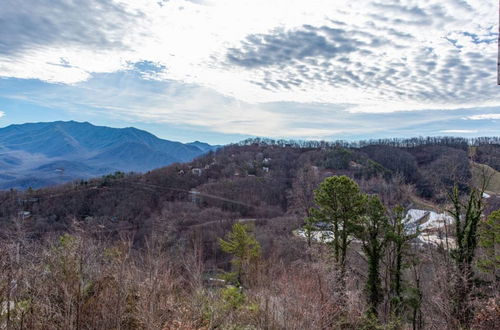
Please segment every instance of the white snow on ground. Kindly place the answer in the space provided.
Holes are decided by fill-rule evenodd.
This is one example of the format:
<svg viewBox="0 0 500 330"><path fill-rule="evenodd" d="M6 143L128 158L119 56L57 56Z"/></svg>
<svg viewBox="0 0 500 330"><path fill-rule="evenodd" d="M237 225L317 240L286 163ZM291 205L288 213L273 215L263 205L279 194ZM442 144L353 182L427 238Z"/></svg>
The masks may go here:
<svg viewBox="0 0 500 330"><path fill-rule="evenodd" d="M446 213L439 213L432 211L416 209L411 209L407 211L406 219L409 225L407 229L411 232L414 232L418 225L419 231L427 231L443 229L444 230L445 226L450 226L454 221L452 217Z"/></svg>
<svg viewBox="0 0 500 330"><path fill-rule="evenodd" d="M453 248L456 246L455 239L451 237L446 238L446 234L448 231L448 237L452 231L452 226L455 219L446 213L439 213L432 211L417 209L409 209L405 219L407 222L407 227L406 229L408 233L414 233L418 229L420 233L415 243L424 244L431 244L437 246L441 246L445 248ZM333 241L333 232L326 230L316 230L311 232L311 239L316 242L323 243L328 243ZM307 232L303 229L294 230L294 235L307 240Z"/></svg>
<svg viewBox="0 0 500 330"><path fill-rule="evenodd" d="M483 192L482 197L485 198L490 198L491 196L487 193Z"/></svg>
<svg viewBox="0 0 500 330"><path fill-rule="evenodd" d="M422 244L423 243L430 244L436 246L441 246L446 249L452 249L456 247L456 242L454 238L450 237L446 238L447 237L443 234L432 234L424 232L420 234L418 238Z"/></svg>
<svg viewBox="0 0 500 330"><path fill-rule="evenodd" d="M414 234L418 227L420 233L417 239L420 243L425 243L446 248L454 248L456 245L454 238L450 237L452 232L452 226L454 222L453 217L446 213L438 213L433 211L417 209L409 209L405 219L407 222L407 231ZM447 237L446 233L448 233L448 237Z"/></svg>
<svg viewBox="0 0 500 330"><path fill-rule="evenodd" d="M310 233L312 241L323 243L328 243L333 241L333 232L331 231L319 230L315 231L313 231ZM307 232L303 229L299 229L295 231L294 230L294 234L299 237L306 239L308 239Z"/></svg>

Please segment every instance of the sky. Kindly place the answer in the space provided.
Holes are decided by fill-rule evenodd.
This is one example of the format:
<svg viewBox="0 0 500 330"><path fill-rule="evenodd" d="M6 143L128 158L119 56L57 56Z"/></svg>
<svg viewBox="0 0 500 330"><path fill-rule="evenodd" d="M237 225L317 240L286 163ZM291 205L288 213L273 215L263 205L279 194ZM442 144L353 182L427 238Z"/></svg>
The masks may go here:
<svg viewBox="0 0 500 330"><path fill-rule="evenodd" d="M147 130L162 138L186 142L198 140L216 144L224 144L255 136L277 138L327 140L448 135L470 137L500 135L500 87L496 83L498 23L498 2L490 0L251 0L3 0L0 12L0 127L28 122L74 120L115 127L135 127Z"/></svg>

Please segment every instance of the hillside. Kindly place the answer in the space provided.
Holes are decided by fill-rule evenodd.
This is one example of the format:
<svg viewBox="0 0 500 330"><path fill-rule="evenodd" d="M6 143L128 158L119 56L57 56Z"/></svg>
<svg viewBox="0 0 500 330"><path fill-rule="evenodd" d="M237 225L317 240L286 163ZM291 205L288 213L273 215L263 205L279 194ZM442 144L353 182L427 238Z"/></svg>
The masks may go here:
<svg viewBox="0 0 500 330"><path fill-rule="evenodd" d="M161 139L147 132L134 128L119 129L92 125L91 123L65 122L34 123L19 125L12 125L0 129L0 189L40 187L65 182L77 179L86 179L99 176L117 171L132 172L144 172L176 162L185 162L215 148L209 145L199 142L185 144Z"/></svg>
<svg viewBox="0 0 500 330"><path fill-rule="evenodd" d="M177 212L184 212L171 207L172 203L182 203L201 210L216 210L232 217L268 218L290 214L303 214L312 204L312 191L323 178L333 175L347 175L355 179L366 192L379 194L387 206L400 205L419 208L423 205L439 205L447 201L447 191L456 183L464 193L470 183L477 183L476 167L471 165L467 155L467 146L461 139L451 143L437 140L431 143L422 143L410 147L389 145L384 143L350 146L331 145L326 147L267 144L256 141L250 141L237 145L230 145L197 158L189 163L178 163L143 174L124 175L119 173L99 179L87 179L69 184L22 193L17 191L0 194L1 204L0 221L6 224L11 222L20 212L30 211L30 231L37 227L43 231L52 228L63 228L69 225L76 219L85 224L88 219L99 220L100 224L113 229L118 223L109 219L119 219L120 226L144 229L149 223L163 217L166 207L174 219ZM90 165L98 156L87 157L88 164L61 160L49 162L35 168L40 173L52 173L60 168L72 168L73 173L88 174L95 169ZM130 163L141 162L131 154L115 152L119 155L127 156ZM33 186L37 182L26 179L22 184ZM80 142L71 144L77 148L85 148L85 144ZM216 220L214 216L205 216L204 222ZM18 200L32 200L26 204L19 204ZM194 216L190 210L182 218ZM113 164L111 157L108 153L108 164ZM117 147L110 144L107 152ZM96 225L91 221L87 225ZM188 220L192 223L199 220Z"/></svg>
<svg viewBox="0 0 500 330"><path fill-rule="evenodd" d="M114 318L122 320L124 329L143 329L145 315L158 324L150 329L202 329L227 328L235 324L251 325L255 329L324 329L329 327L311 326L333 321L347 329L375 329L366 318L366 254L358 240L353 240L347 253L348 265L346 282L339 286L338 267L332 260L332 249L323 238L310 243L305 235L300 235L307 213L314 207L313 192L324 179L337 174L352 177L363 192L378 195L392 220L395 205L402 205L407 215L409 233L419 227L420 234L404 246L403 262L409 266L401 270L406 296L401 321L406 329L416 322L422 325L417 328L457 329L446 325L454 321L449 312L450 292L453 288L453 260L448 252L455 244L450 216L444 213L447 206L446 194L456 182L465 197L477 176L475 168L482 166L470 161L466 140L435 140L405 141L374 141L367 143L298 143L252 140L210 151L188 163L177 163L142 174L117 173L94 179L82 180L42 189L0 192L0 243L7 253L0 260L5 269L11 269L19 285L12 311L23 312L27 301L37 313L27 313L27 319L41 319L44 324L63 324L68 315L77 315L97 328L109 328ZM230 254L220 249L220 239L226 237L235 224L247 226L258 245L261 256L240 286L231 286L231 270L235 267ZM491 329L497 318L495 298L498 292L493 289L489 276L481 273L480 299L475 301L478 329ZM390 318L392 270L384 265L381 270L383 300L379 309L381 316ZM487 205L486 215L500 208L500 198L492 196L481 200ZM391 242L384 256L388 267L392 267L396 248ZM59 320L52 320L53 310L58 310ZM324 232L318 223L313 235ZM5 272L3 280L11 279L11 272ZM95 311L104 311L97 318Z"/></svg>
<svg viewBox="0 0 500 330"><path fill-rule="evenodd" d="M486 187L486 193L491 194L500 195L500 172L485 164L475 163L475 161L472 165L472 171L474 182L478 185L485 176L489 184Z"/></svg>

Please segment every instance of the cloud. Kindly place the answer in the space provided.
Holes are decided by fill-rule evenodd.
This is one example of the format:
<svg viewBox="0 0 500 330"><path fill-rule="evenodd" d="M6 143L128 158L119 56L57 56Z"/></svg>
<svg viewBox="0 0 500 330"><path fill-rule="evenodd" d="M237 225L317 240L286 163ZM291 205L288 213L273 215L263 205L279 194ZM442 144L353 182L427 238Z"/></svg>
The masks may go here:
<svg viewBox="0 0 500 330"><path fill-rule="evenodd" d="M229 62L247 68L264 67L274 65L285 65L310 58L325 59L338 58L348 62L348 54L360 51L368 55L370 54L370 50L363 50L363 47L381 46L390 42L385 39L374 36L369 33L358 31L349 31L339 28L332 28L327 26L317 27L305 25L299 29L292 31L277 31L272 34L259 34L247 36L240 49L234 48L229 49L227 55Z"/></svg>
<svg viewBox="0 0 500 330"><path fill-rule="evenodd" d="M400 133L404 128L416 134L438 134L443 130L435 118L452 121L458 125L464 117L474 117L484 107L498 108L500 101L499 88L496 84L497 5L489 0L426 0L345 1L317 0L209 0L205 1L95 0L70 1L60 0L5 0L0 13L0 77L40 80L52 84L50 88L44 85L39 91L25 92L24 87L4 97L20 98L57 107L143 120L171 122L230 133L302 137ZM446 125L462 131L476 128Z"/></svg>
<svg viewBox="0 0 500 330"><path fill-rule="evenodd" d="M264 34L253 34L246 37L239 47L229 49L226 55L228 63L252 72L251 82L276 96L290 100L358 103L352 111L365 112L382 112L406 110L456 108L466 106L491 105L500 103L500 92L494 83L496 71L496 42L490 26L484 25L478 35L471 33L472 25L460 26L464 23L461 17L451 15L455 13L451 2L429 6L404 6L402 1L389 4L372 4L370 15L373 20L366 24L356 20L349 24L332 22L327 26L315 26L306 25L287 31L279 30Z"/></svg>
<svg viewBox="0 0 500 330"><path fill-rule="evenodd" d="M0 118L4 116L5 116L5 112L1 111L0 112Z"/></svg>
<svg viewBox="0 0 500 330"><path fill-rule="evenodd" d="M489 114L485 114L473 115L465 118L465 119L476 120L493 120L500 119L500 114L498 113L493 113Z"/></svg>
<svg viewBox="0 0 500 330"><path fill-rule="evenodd" d="M60 45L73 46L82 46L86 48L99 47L109 49L121 49L125 47L124 38L128 28L135 23L138 15L126 11L125 7L110 0L87 0L79 1L49 0L23 1L7 0L2 5L2 10L0 14L0 28L2 35L0 46L0 54L7 55L19 55L26 51L40 47L47 48Z"/></svg>
<svg viewBox="0 0 500 330"><path fill-rule="evenodd" d="M0 12L0 29L2 33L0 40L0 76L42 80L57 83L75 83L89 79L94 72L112 72L123 68L127 61L122 55L134 53L133 43L137 36L128 32L141 30L139 20L144 18L139 9L131 9L124 5L110 0L90 0L76 1L54 0L20 1L6 0Z"/></svg>
<svg viewBox="0 0 500 330"><path fill-rule="evenodd" d="M454 130L453 134L496 135L500 134L498 126L494 121L482 121L462 120L478 113L493 113L499 111L500 107L462 109L453 111L445 110L425 110L401 112L373 113L350 112L351 104L308 103L288 102L249 103L223 95L212 89L196 85L170 81L141 78L143 73L131 68L130 70L107 74L99 74L85 82L77 85L50 84L39 82L33 82L27 86L21 79L0 79L0 102L7 95L16 109L31 108L35 105L48 109L60 109L78 118L85 114L85 120L92 122L106 120L110 122L129 122L128 127L137 123L174 126L179 130L185 131L210 132L230 135L241 134L247 136L263 136L279 138L314 139L354 139L380 137L400 137L442 135L451 126ZM140 66L142 71L154 71L154 64L147 63ZM161 134L165 137L172 139L169 129L164 129ZM33 120L46 120L45 118L35 119L36 113L32 112ZM469 131L476 130L476 134Z"/></svg>
<svg viewBox="0 0 500 330"><path fill-rule="evenodd" d="M449 130L443 130L440 132L445 133L463 134L468 134L475 133L479 132L477 130L473 130L457 129L451 129Z"/></svg>

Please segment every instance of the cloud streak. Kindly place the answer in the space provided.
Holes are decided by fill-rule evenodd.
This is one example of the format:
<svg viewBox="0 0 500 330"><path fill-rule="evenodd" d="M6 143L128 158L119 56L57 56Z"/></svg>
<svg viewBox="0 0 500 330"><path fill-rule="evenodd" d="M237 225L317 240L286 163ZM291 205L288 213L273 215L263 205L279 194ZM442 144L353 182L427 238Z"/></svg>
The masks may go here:
<svg viewBox="0 0 500 330"><path fill-rule="evenodd" d="M444 130L440 131L443 133L450 134L470 134L479 132L477 130L473 130L457 129L451 129L449 130Z"/></svg>
<svg viewBox="0 0 500 330"><path fill-rule="evenodd" d="M474 115L467 117L466 118L466 119L475 120L496 120L500 119L500 114L495 114L491 113L493 114L484 114Z"/></svg>
<svg viewBox="0 0 500 330"><path fill-rule="evenodd" d="M0 103L5 94L17 102L10 107L22 108L19 104L30 106L34 104L49 109L61 109L80 118L82 113L86 114L86 120L93 122L107 118L118 122L141 123L161 125L173 125L186 131L209 132L229 135L264 136L279 138L314 139L352 139L382 137L402 137L449 134L460 135L500 135L500 128L493 120L463 120L478 113L489 114L500 114L500 108L477 108L454 110L427 110L381 113L362 113L350 112L350 104L307 103L289 102L273 102L256 104L244 102L232 97L222 95L211 89L191 84L184 84L174 81L164 81L139 79L142 74L134 70L122 72L109 74L100 74L85 82L77 85L57 85L38 83L20 88L23 84L22 80L8 81L0 79ZM7 86L12 86L10 92ZM213 143L223 143L219 140Z"/></svg>

